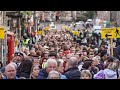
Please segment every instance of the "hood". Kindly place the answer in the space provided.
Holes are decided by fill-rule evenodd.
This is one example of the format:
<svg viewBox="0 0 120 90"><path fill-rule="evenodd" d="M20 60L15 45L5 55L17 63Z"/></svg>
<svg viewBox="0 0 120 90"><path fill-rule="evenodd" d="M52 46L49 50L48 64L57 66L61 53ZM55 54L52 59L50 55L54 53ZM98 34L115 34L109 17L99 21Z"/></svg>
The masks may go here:
<svg viewBox="0 0 120 90"><path fill-rule="evenodd" d="M114 71L109 69L105 69L104 72L106 80L107 79L117 79L117 73Z"/></svg>

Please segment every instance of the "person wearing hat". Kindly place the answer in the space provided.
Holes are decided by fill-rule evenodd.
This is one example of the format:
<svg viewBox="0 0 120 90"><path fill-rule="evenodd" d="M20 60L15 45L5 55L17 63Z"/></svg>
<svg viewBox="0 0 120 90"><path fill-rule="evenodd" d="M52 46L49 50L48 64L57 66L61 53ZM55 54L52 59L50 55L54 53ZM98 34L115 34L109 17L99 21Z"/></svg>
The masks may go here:
<svg viewBox="0 0 120 90"><path fill-rule="evenodd" d="M13 63L14 61L17 65L17 74L16 75L18 76L19 71L21 68L21 64L24 60L24 54L20 52L15 52L14 57Z"/></svg>
<svg viewBox="0 0 120 90"><path fill-rule="evenodd" d="M15 60L14 60L18 66L19 66L22 61L23 61L24 57L23 53L19 52L15 52L14 56L15 58Z"/></svg>

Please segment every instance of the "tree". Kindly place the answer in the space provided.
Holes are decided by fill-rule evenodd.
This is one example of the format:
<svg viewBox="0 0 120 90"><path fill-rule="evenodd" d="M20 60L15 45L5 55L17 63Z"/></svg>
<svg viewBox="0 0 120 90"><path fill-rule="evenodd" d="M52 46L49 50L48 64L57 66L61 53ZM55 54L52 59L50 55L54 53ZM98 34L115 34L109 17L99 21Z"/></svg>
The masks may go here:
<svg viewBox="0 0 120 90"><path fill-rule="evenodd" d="M32 14L32 11L20 11L20 13L24 16L28 15L29 16L33 15Z"/></svg>
<svg viewBox="0 0 120 90"><path fill-rule="evenodd" d="M87 12L83 14L83 15L87 17L87 19L93 19L94 17L97 13L97 11L87 11Z"/></svg>
<svg viewBox="0 0 120 90"><path fill-rule="evenodd" d="M84 21L84 23L87 19L85 18L87 17L82 15L76 19L76 22L80 21Z"/></svg>

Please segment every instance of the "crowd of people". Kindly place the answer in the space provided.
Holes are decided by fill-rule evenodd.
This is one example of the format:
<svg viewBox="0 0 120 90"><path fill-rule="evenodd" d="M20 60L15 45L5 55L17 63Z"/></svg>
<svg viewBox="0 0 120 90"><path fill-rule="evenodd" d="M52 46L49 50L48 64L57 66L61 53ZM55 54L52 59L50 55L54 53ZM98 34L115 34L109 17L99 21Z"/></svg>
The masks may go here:
<svg viewBox="0 0 120 90"><path fill-rule="evenodd" d="M27 38L27 41L23 43L23 45L20 51L14 53L13 57L10 63L8 64L4 67L3 67L1 62L0 64L1 67L0 72L0 78L3 79L119 79L120 77L120 69L119 60L115 57L111 56L108 52L107 44L108 43L103 40L101 43L99 42L100 36L94 33L90 34L88 30L80 30L80 34L76 36L68 30L50 30L46 31L43 37L39 39L40 40L36 43L32 43L31 39L28 40L28 36L26 35L24 39L25 41Z"/></svg>

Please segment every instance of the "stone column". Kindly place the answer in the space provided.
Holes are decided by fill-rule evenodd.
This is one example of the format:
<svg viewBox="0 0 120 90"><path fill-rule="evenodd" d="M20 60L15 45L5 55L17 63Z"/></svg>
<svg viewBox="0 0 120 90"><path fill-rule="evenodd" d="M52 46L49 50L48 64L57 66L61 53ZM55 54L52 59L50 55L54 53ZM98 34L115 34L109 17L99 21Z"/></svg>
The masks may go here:
<svg viewBox="0 0 120 90"><path fill-rule="evenodd" d="M76 19L76 12L78 11L72 11L72 16L75 17L75 21Z"/></svg>

